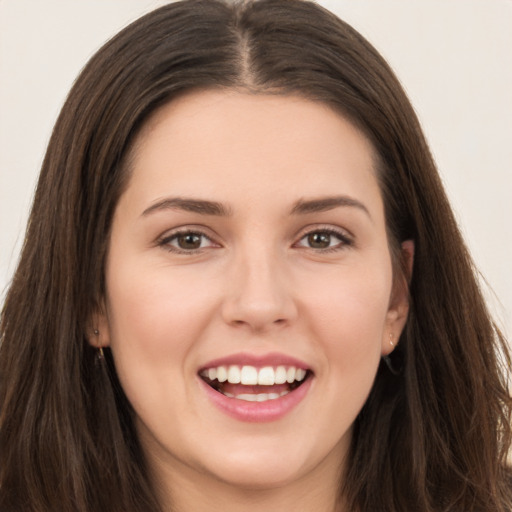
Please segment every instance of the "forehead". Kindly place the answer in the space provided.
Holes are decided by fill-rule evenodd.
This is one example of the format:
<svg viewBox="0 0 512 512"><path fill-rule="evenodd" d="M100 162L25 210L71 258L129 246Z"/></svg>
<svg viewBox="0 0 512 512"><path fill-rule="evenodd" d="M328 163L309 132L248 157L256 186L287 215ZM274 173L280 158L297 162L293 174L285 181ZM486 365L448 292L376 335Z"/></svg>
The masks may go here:
<svg viewBox="0 0 512 512"><path fill-rule="evenodd" d="M162 127L165 123L169 135L174 129L174 136L179 131L181 136L189 136L215 128L220 129L219 136L225 135L230 128L241 130L240 135L251 131L256 135L278 136L276 141L283 140L285 135L297 137L303 135L310 139L314 139L316 133L319 138L325 138L325 131L332 130L333 138L340 134L341 124L345 127L343 136L350 132L357 132L358 137L372 157L376 156L373 146L364 134L340 112L325 103L308 99L298 94L270 94L245 92L234 89L206 89L183 94L153 112L143 125L134 143L134 154L157 132L163 133ZM287 123L294 119L293 126ZM287 128L284 132L280 131L283 126ZM333 130L335 124L337 129Z"/></svg>
<svg viewBox="0 0 512 512"><path fill-rule="evenodd" d="M234 91L202 91L184 95L161 108L147 121L136 140L131 161L131 183L140 195L147 197L169 193L191 195L215 195L218 200L230 199L230 194L244 192L264 198L271 191L277 195L285 191L289 194L314 196L337 193L365 194L379 189L375 175L374 149L367 138L352 124L328 106L296 96L251 94Z"/></svg>

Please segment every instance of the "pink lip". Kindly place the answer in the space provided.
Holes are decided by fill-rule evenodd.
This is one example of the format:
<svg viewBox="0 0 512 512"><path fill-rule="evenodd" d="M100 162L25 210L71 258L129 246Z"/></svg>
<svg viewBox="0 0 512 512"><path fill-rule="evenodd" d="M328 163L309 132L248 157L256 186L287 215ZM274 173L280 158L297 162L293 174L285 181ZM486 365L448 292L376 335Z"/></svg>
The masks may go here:
<svg viewBox="0 0 512 512"><path fill-rule="evenodd" d="M237 420L248 422L268 422L275 421L283 417L299 404L306 396L311 386L313 379L311 375L298 388L279 398L262 402L251 402L225 396L221 393L215 390L199 377L200 384L209 399L220 411Z"/></svg>
<svg viewBox="0 0 512 512"><path fill-rule="evenodd" d="M298 405L306 396L311 386L314 376L310 375L298 388L279 398L262 402L251 402L226 396L212 388L198 375L201 388L209 399L220 411L237 420L248 422L268 422L275 421L283 417ZM248 365L258 368L266 366L290 366L310 370L309 365L295 358L279 353L269 353L262 355L258 355L247 353L239 353L210 361L201 367L197 374L206 369L221 366L237 365L241 366Z"/></svg>
<svg viewBox="0 0 512 512"><path fill-rule="evenodd" d="M221 366L237 365L241 366L246 365L253 366L257 368L268 366L292 366L306 370L311 368L306 363L295 358L279 353L269 353L260 355L247 353L240 353L213 360L201 366L199 372L205 369Z"/></svg>

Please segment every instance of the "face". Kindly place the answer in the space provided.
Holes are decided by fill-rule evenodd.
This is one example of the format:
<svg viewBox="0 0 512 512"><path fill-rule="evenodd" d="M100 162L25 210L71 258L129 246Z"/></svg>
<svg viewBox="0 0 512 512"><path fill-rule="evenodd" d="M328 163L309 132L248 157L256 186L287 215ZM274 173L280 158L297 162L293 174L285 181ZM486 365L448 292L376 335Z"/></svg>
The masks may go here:
<svg viewBox="0 0 512 512"><path fill-rule="evenodd" d="M391 352L390 335L397 339L405 321L407 306L404 292L393 289L392 264L386 234L383 204L374 169L371 145L355 127L326 106L296 97L253 95L231 92L200 92L183 97L162 108L145 127L135 145L129 184L118 204L113 221L107 264L104 314L97 317L101 345L110 345L120 381L136 415L136 427L151 465L172 476L186 474L238 486L264 487L281 486L337 472L349 446L352 426L371 389L381 356Z"/></svg>

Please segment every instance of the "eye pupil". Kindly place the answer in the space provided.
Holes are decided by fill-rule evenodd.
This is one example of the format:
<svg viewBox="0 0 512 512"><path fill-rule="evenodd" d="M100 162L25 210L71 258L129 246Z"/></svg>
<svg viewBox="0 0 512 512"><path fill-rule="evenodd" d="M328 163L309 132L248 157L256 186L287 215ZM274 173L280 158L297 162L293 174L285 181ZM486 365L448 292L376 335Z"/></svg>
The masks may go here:
<svg viewBox="0 0 512 512"><path fill-rule="evenodd" d="M178 246L182 249L196 249L200 248L201 244L201 236L197 234L193 233L188 233L179 236L177 240Z"/></svg>
<svg viewBox="0 0 512 512"><path fill-rule="evenodd" d="M317 233L312 233L308 235L308 242L311 248L320 249L326 248L330 246L331 239L331 235L329 233L315 232Z"/></svg>

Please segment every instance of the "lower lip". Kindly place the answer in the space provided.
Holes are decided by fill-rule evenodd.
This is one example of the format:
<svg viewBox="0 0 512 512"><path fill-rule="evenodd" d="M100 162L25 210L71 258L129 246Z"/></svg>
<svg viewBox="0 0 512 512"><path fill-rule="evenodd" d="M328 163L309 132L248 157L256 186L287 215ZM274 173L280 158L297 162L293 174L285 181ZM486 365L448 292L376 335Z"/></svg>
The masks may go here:
<svg viewBox="0 0 512 512"><path fill-rule="evenodd" d="M262 402L251 402L226 396L215 390L199 377L200 382L208 397L218 409L229 416L239 421L252 422L269 422L278 420L284 417L302 401L306 396L311 386L313 378L310 376L306 381L297 388L285 395L279 398Z"/></svg>

